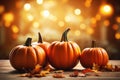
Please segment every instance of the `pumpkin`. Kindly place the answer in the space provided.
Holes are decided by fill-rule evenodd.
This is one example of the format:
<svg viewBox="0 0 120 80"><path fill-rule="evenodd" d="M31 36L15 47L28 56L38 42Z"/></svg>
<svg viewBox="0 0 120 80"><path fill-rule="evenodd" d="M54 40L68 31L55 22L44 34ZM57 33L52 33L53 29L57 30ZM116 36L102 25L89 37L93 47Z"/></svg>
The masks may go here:
<svg viewBox="0 0 120 80"><path fill-rule="evenodd" d="M45 51L47 55L48 49L48 48L50 45L50 43L48 42L43 42L42 37L39 31L38 34L38 41L33 43L32 44L32 45L36 45L39 46L45 50Z"/></svg>
<svg viewBox="0 0 120 80"><path fill-rule="evenodd" d="M95 47L95 41L92 41L92 47L90 48L86 48L82 50L82 53L80 57L80 62L83 67L88 68L92 68L94 64L98 65L100 67L105 66L108 62L109 58L108 54L106 50L100 47Z"/></svg>
<svg viewBox="0 0 120 80"><path fill-rule="evenodd" d="M32 45L36 45L39 46L45 50L46 56L48 53L48 48L50 45L50 43L48 42L43 42L42 37L39 31L38 33L38 41L37 42L33 42ZM47 60L45 61L47 61L45 66L49 65L48 64L48 59L46 57Z"/></svg>
<svg viewBox="0 0 120 80"><path fill-rule="evenodd" d="M13 48L10 53L9 55L10 63L12 66L14 68L19 71L25 71L34 69L37 64L42 65L40 66L44 66L46 61L46 55L44 50L40 47L35 45L31 45L32 38L27 38L27 39L24 45L19 45Z"/></svg>
<svg viewBox="0 0 120 80"><path fill-rule="evenodd" d="M52 42L48 49L48 58L49 62L51 65L52 66L56 69L68 70L73 68L75 66L77 66L75 65L79 62L80 52L81 54L80 47L77 45L78 44L73 41L68 41L67 36L67 34L70 29L69 27L67 30L66 29L62 35L61 41L56 41Z"/></svg>

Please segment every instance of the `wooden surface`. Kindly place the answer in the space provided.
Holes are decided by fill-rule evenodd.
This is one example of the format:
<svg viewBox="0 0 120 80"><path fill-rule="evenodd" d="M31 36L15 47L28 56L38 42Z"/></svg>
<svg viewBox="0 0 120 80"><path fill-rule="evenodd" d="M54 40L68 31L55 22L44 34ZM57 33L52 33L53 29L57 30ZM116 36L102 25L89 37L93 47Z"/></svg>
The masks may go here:
<svg viewBox="0 0 120 80"><path fill-rule="evenodd" d="M57 79L59 78L54 78L52 77L53 73L48 74L46 77L37 78L35 77L31 78L25 77L20 77L20 73L19 73L12 68L9 62L9 60L0 60L0 80L120 80L120 72L103 72L99 74L101 75L97 76L93 76L79 77L69 77L69 74L73 73L73 71L65 71L64 73L66 77L65 78L61 78ZM109 63L111 63L113 65L120 65L120 60L110 60ZM73 69L80 69L80 70L84 68L80 65L80 63Z"/></svg>

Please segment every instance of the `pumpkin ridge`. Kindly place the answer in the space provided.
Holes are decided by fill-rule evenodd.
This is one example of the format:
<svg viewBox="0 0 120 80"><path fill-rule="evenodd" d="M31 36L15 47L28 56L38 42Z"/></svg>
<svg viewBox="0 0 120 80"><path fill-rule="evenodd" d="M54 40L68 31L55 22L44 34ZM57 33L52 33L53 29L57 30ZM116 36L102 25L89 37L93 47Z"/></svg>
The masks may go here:
<svg viewBox="0 0 120 80"><path fill-rule="evenodd" d="M102 64L104 60L103 61L103 56L104 56L101 52L99 48L98 48L100 52L98 52L99 54L98 53L99 57L98 55L99 59L97 60L99 60L98 65Z"/></svg>
<svg viewBox="0 0 120 80"><path fill-rule="evenodd" d="M92 65L92 67L94 63L95 64L99 65L99 58L98 54L99 56L99 51L95 50L99 48L94 48L93 52L94 50L93 55L94 53L94 61Z"/></svg>
<svg viewBox="0 0 120 80"><path fill-rule="evenodd" d="M15 59L17 52L19 48L17 45L16 47L12 49L10 53L12 54L9 54L9 57L11 65L15 68L17 68L13 65L16 64L16 60Z"/></svg>
<svg viewBox="0 0 120 80"><path fill-rule="evenodd" d="M74 53L73 55L74 51L72 44L67 43L67 52L68 50L67 54L68 58L67 56L68 59L67 58L68 62L66 63L71 66L70 64L72 63L69 61L69 60L74 61L72 59L74 58L71 58L71 54L73 57Z"/></svg>
<svg viewBox="0 0 120 80"><path fill-rule="evenodd" d="M75 67L76 66L79 60L78 61L76 61L78 57L78 46L76 45L76 43L73 42L70 42L71 47L72 46L72 49L73 51L72 51L72 56L74 56L74 58L72 58L73 59L73 64L70 66ZM77 58L76 57L77 57ZM75 58L76 58L76 59Z"/></svg>
<svg viewBox="0 0 120 80"><path fill-rule="evenodd" d="M20 48L24 50L23 51L25 50L23 58L25 59L23 59L24 61L22 66L24 66L22 68L26 70L27 59L25 58L27 55L27 49L26 48L28 47L24 46L23 47L25 48Z"/></svg>
<svg viewBox="0 0 120 80"><path fill-rule="evenodd" d="M54 43L50 46L52 46L52 49L50 49L51 51L50 50L51 54L51 58L53 59L53 63L50 58L50 64L51 62L52 66L56 63L58 63L58 62L57 59L58 61L57 57L54 57L55 54L59 54L54 52L57 52L55 51L56 49L57 44L59 44L59 42L55 42L57 43ZM50 54L49 53L49 55L50 55ZM60 64L58 64L58 65L59 65ZM56 65L55 66L56 68Z"/></svg>
<svg viewBox="0 0 120 80"><path fill-rule="evenodd" d="M37 59L36 65L39 64L38 52L35 47L33 47L35 51L36 55L36 59Z"/></svg>
<svg viewBox="0 0 120 80"><path fill-rule="evenodd" d="M105 65L108 61L107 60L108 60L108 56L106 51L101 48L100 47L103 57L103 62L102 66L106 66ZM103 54L104 54L104 55L103 56ZM107 59L106 58L107 56Z"/></svg>

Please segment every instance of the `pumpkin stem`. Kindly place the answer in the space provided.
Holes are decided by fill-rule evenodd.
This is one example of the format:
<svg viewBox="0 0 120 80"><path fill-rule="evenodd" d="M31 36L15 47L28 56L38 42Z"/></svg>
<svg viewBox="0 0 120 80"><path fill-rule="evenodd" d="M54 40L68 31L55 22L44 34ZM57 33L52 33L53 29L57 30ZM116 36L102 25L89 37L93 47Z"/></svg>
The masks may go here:
<svg viewBox="0 0 120 80"><path fill-rule="evenodd" d="M68 41L67 36L68 30L69 32L70 28L67 28L63 33L62 35L61 42L64 41Z"/></svg>
<svg viewBox="0 0 120 80"><path fill-rule="evenodd" d="M92 46L93 48L96 47L96 41L94 40L92 40Z"/></svg>
<svg viewBox="0 0 120 80"><path fill-rule="evenodd" d="M27 38L26 42L25 42L24 46L33 46L31 44L32 38Z"/></svg>
<svg viewBox="0 0 120 80"><path fill-rule="evenodd" d="M43 42L40 32L38 32L38 43L43 43Z"/></svg>

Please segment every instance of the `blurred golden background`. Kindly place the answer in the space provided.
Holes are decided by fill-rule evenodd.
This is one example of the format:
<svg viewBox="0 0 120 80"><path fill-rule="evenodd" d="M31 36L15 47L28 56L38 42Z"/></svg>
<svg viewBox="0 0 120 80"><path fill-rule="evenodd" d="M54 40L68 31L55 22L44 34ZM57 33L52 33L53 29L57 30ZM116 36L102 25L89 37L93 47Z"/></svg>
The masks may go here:
<svg viewBox="0 0 120 80"><path fill-rule="evenodd" d="M0 0L0 59L8 59L9 53L11 49L17 45L21 44L25 44L24 43L27 37L32 37L34 41L32 42L37 41L38 33L39 32L40 32L42 36L44 41L50 42L58 40L60 41L62 33L65 29L69 27L71 30L68 34L68 39L74 41L80 46L81 50L87 47L91 47L91 43L92 39L97 41L97 46L102 47L106 49L110 57L110 59L120 59L120 4L120 0Z"/></svg>

